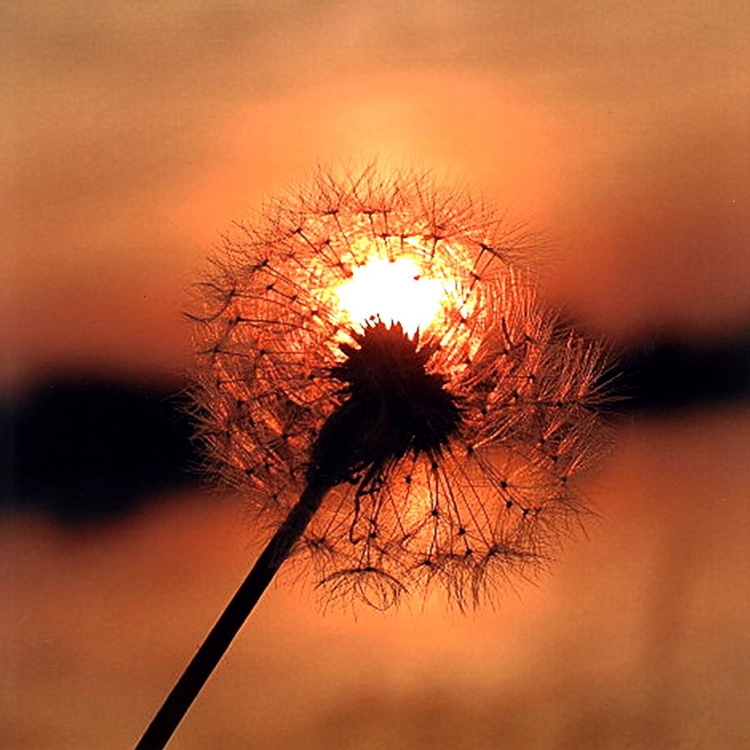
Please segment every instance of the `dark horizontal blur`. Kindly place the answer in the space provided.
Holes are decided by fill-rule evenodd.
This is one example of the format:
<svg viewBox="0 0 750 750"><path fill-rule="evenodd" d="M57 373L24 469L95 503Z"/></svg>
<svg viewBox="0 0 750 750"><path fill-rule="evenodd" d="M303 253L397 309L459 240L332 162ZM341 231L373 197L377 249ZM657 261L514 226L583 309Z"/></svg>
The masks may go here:
<svg viewBox="0 0 750 750"><path fill-rule="evenodd" d="M73 524L114 518L131 510L149 496L195 481L196 452L179 389L130 384L106 380L63 379L40 384L17 403L2 406L3 474L2 504L4 511L39 510L61 522Z"/></svg>
<svg viewBox="0 0 750 750"><path fill-rule="evenodd" d="M5 513L31 510L43 513L59 522L73 525L113 519L128 513L161 492L201 482L199 446L192 439L193 430L179 383L169 387L79 377L43 382L15 403L7 403L1 407L3 468L2 507ZM750 334L720 343L698 345L666 340L649 342L622 353L617 370L617 395L624 397L613 405L618 413L646 415L720 403L747 401L750 396Z"/></svg>

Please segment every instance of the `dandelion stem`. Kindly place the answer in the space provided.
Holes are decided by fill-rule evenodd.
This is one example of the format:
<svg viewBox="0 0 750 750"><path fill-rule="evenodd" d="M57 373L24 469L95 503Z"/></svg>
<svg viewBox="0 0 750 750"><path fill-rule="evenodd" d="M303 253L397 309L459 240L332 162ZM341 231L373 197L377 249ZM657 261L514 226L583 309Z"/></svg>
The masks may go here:
<svg viewBox="0 0 750 750"><path fill-rule="evenodd" d="M253 567L201 645L144 733L134 750L162 750L169 740L265 590L318 509L330 485L319 482L310 482L302 493L299 500L292 508L283 523L263 551Z"/></svg>

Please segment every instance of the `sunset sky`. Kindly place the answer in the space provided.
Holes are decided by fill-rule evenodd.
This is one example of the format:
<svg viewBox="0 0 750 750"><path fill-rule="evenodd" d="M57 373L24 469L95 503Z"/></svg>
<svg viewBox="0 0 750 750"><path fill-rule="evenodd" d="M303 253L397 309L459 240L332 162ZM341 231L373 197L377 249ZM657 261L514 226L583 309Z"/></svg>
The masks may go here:
<svg viewBox="0 0 750 750"><path fill-rule="evenodd" d="M639 2L323 1L123 3L29 0L7 3L2 12L0 126L3 134L0 275L0 396L10 399L63 374L179 385L192 357L189 326L181 316L207 255L233 220L250 217L266 196L305 179L320 164L411 166L432 170L438 180L465 186L543 237L544 293L583 327L620 345L643 344L662 334L687 342L731 341L750 329L750 5L744 0ZM723 748L740 750L750 733L750 598L750 413L745 404L622 424L613 454L584 486L600 516L547 578L507 593L496 608L463 618L447 612L439 599L384 616L321 611L309 582L273 587L174 741L174 748L421 748ZM258 551L243 519L241 498L194 492L177 500L176 494L119 523L74 532L33 517L0 518L0 745L15 750L86 750L130 747Z"/></svg>
<svg viewBox="0 0 750 750"><path fill-rule="evenodd" d="M750 209L749 11L745 2L584 2L523 5L477 2L277 2L82 3L49 1L13 3L5 9L4 96L0 104L7 146L0 224L7 234L1 282L3 331L13 349L2 365L6 388L53 369L90 367L162 377L181 372L189 357L189 330L178 315L207 252L230 222L258 208L264 194L281 190L305 177L318 164L354 164L369 160L426 168L474 191L549 237L549 290L587 323L616 338L634 338L665 327L688 337L735 331L750 320Z"/></svg>

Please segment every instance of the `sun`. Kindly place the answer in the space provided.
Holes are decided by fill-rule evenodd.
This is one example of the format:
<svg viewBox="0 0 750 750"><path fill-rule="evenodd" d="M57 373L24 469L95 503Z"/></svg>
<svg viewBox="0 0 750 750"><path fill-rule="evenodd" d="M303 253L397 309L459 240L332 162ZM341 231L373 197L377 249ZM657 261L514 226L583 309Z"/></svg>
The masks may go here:
<svg viewBox="0 0 750 750"><path fill-rule="evenodd" d="M448 292L443 281L426 276L415 261L407 257L392 259L376 257L353 269L351 277L339 285L335 293L340 308L350 323L360 328L369 321L377 319L388 325L400 323L405 333L412 335L427 328L437 317L445 303Z"/></svg>

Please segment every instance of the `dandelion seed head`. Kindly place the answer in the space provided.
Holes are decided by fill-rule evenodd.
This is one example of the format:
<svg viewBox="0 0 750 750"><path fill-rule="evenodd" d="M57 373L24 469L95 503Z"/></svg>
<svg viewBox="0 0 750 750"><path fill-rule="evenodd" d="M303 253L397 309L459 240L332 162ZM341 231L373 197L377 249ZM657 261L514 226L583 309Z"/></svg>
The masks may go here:
<svg viewBox="0 0 750 750"><path fill-rule="evenodd" d="M385 178L373 166L360 173L337 176L320 171L305 189L268 203L257 222L239 223L225 239L200 290L196 313L199 356L194 390L202 437L217 474L246 493L250 502L273 522L282 520L307 482L323 483L330 491L294 551L330 596L348 600L351 596L387 608L409 589L441 586L459 603L478 601L507 579L530 576L554 556L561 540L587 512L575 489L575 476L600 457L607 428L597 410L603 399L607 358L602 346L566 329L537 299L535 277L524 263L524 242L518 231L464 194L435 189L426 177L402 174Z"/></svg>

